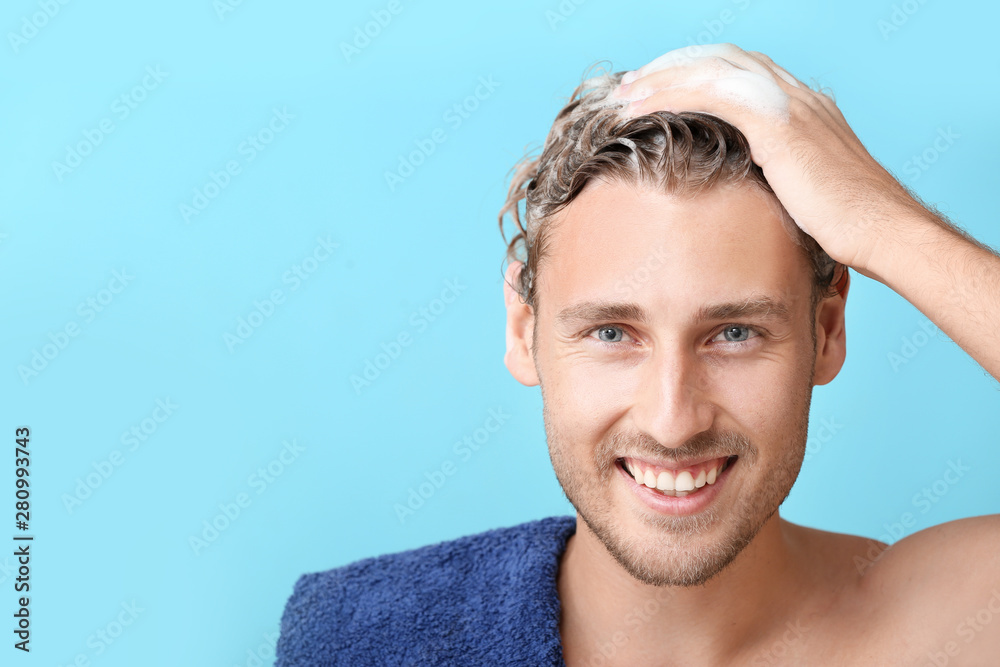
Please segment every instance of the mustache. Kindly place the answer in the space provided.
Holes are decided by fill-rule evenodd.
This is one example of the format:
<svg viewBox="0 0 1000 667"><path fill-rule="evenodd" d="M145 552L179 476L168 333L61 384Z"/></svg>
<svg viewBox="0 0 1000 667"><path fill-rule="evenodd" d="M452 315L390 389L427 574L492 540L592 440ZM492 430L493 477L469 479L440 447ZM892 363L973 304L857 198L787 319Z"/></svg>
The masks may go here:
<svg viewBox="0 0 1000 667"><path fill-rule="evenodd" d="M716 431L700 432L678 447L666 447L647 434L639 433L615 433L602 445L599 460L610 465L618 458L624 456L633 456L668 461L678 461L694 458L716 458L735 455L747 459L747 463L751 463L757 459L758 449L744 434L732 430Z"/></svg>

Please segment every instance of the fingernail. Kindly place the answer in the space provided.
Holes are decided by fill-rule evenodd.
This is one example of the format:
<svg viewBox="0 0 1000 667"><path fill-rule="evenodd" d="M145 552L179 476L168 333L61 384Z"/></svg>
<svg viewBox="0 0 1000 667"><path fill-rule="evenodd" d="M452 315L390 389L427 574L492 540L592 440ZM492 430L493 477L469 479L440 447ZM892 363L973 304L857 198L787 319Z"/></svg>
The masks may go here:
<svg viewBox="0 0 1000 667"><path fill-rule="evenodd" d="M637 78L636 71L628 71L622 76L621 83L624 85L629 84Z"/></svg>

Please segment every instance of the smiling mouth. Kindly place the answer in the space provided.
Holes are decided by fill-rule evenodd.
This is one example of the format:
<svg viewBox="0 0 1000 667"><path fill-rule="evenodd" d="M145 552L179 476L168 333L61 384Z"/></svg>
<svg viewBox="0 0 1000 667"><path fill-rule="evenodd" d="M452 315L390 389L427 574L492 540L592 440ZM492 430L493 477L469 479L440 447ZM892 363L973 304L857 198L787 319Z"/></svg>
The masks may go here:
<svg viewBox="0 0 1000 667"><path fill-rule="evenodd" d="M734 455L710 460L680 469L665 468L629 457L623 457L616 460L616 464L638 484L646 487L662 495L672 497L684 497L697 494L703 489L715 484L720 475L735 464L739 457Z"/></svg>

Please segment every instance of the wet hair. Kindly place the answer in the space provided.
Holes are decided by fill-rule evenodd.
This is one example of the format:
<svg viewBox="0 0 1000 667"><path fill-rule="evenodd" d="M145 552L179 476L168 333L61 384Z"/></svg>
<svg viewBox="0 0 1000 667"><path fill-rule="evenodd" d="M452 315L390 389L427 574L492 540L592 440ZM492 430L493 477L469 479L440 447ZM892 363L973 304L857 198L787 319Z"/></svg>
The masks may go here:
<svg viewBox="0 0 1000 667"><path fill-rule="evenodd" d="M722 184L747 184L771 195L780 206L760 167L752 161L749 146L744 134L727 122L705 113L660 111L628 119L621 114L624 102L608 98L625 72L608 73L599 69L592 76L587 72L567 103L557 115L539 155L528 153L513 167L507 198L498 216L501 234L507 244L506 260L525 262L512 286L526 304L536 308L536 277L547 251L552 217L575 199L589 182L596 179L643 185L670 194L694 196ZM813 271L812 308L823 298L837 293L831 282L837 263L809 236L798 227L781 207L783 222L808 259ZM517 232L507 241L503 220L509 213Z"/></svg>

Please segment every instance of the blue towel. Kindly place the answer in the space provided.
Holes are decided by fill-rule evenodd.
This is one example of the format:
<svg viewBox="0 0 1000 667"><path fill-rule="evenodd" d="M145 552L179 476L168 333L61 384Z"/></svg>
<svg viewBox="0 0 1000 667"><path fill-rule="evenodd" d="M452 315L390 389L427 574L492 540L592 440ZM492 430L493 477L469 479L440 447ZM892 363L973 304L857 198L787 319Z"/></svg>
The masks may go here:
<svg viewBox="0 0 1000 667"><path fill-rule="evenodd" d="M276 667L399 665L505 665L564 666L559 631L560 606L556 583L559 561L569 537L575 532L575 516L556 516L393 554L364 559L342 567L300 577L283 612Z"/></svg>

